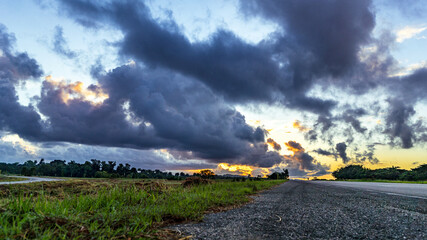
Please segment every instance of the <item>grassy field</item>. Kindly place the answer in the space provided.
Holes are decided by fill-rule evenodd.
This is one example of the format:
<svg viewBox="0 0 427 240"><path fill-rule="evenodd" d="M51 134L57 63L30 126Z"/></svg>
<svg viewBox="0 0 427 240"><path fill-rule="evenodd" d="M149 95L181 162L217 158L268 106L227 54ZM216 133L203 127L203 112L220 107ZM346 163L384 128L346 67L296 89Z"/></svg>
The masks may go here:
<svg viewBox="0 0 427 240"><path fill-rule="evenodd" d="M228 181L220 181L209 184L183 187L179 181L107 180L79 180L75 179L61 182L50 182L0 186L0 239L128 239L173 238L175 234L160 228L171 224L189 221L197 221L202 219L204 213L228 208L249 201L248 195L284 182L283 180L234 182Z"/></svg>
<svg viewBox="0 0 427 240"><path fill-rule="evenodd" d="M7 182L18 181L22 181L27 179L24 178L14 177L10 177L2 175L0 175L0 182Z"/></svg>

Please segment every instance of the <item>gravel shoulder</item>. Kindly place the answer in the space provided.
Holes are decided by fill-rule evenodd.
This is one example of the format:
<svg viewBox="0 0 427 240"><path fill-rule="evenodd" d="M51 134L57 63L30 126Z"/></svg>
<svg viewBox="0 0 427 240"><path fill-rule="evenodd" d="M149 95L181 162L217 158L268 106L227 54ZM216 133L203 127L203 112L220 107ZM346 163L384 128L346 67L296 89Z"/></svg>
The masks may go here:
<svg viewBox="0 0 427 240"><path fill-rule="evenodd" d="M242 207L228 211L206 215L202 223L177 225L170 228L181 232L185 236L191 235L193 239L326 239L427 239L427 200L400 196L396 196L353 189L315 184L305 181L289 181L279 186L255 196L253 202Z"/></svg>

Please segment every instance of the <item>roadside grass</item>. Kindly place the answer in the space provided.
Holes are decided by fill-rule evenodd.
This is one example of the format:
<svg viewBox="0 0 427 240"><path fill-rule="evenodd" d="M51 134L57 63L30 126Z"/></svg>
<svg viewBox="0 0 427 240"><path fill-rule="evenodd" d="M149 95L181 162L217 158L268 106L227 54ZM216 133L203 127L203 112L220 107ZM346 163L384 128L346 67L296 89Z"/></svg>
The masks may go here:
<svg viewBox="0 0 427 240"><path fill-rule="evenodd" d="M405 183L422 184L427 184L427 181L407 181L395 180L391 180L373 179L349 179L347 180L334 180L337 181L341 181L358 182L376 182L393 183Z"/></svg>
<svg viewBox="0 0 427 240"><path fill-rule="evenodd" d="M26 180L25 178L13 177L6 176L2 175L0 175L0 182L6 182L21 181Z"/></svg>
<svg viewBox="0 0 427 240"><path fill-rule="evenodd" d="M0 186L0 239L139 239L162 238L164 232L161 228L170 224L191 221L197 221L202 219L204 213L210 210L223 208L244 203L249 201L248 195L284 182L284 180L233 182L229 181L220 181L205 185L199 185L185 188L181 186L179 181L123 180L72 180L61 182L53 182Z"/></svg>

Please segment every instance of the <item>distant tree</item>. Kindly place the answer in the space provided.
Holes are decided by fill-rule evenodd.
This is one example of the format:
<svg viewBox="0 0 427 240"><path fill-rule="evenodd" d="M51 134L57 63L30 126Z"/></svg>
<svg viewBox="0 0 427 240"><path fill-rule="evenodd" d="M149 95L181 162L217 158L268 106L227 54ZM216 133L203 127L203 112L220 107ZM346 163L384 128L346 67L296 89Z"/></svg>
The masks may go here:
<svg viewBox="0 0 427 240"><path fill-rule="evenodd" d="M427 164L423 164L416 168L412 169L412 172L414 172L415 178L415 180L427 180Z"/></svg>
<svg viewBox="0 0 427 240"><path fill-rule="evenodd" d="M103 162L102 166L102 170L107 172L110 173L110 174L115 172L115 170L116 162L114 161L108 161L108 163Z"/></svg>
<svg viewBox="0 0 427 240"><path fill-rule="evenodd" d="M91 164L93 175L98 171L102 170L101 169L101 161L96 159L91 159Z"/></svg>
<svg viewBox="0 0 427 240"><path fill-rule="evenodd" d="M283 172L284 170L284 175L285 179L289 179L289 173L288 169L284 169Z"/></svg>
<svg viewBox="0 0 427 240"><path fill-rule="evenodd" d="M124 176L126 175L126 171L124 166L121 162L117 167L116 171L118 175L123 177Z"/></svg>
<svg viewBox="0 0 427 240"><path fill-rule="evenodd" d="M213 171L209 169L203 169L205 170L200 170L200 176L203 178L213 178L215 175Z"/></svg>
<svg viewBox="0 0 427 240"><path fill-rule="evenodd" d="M416 172L412 171L407 171L403 173L399 176L399 180L408 181L413 181L417 180L417 176Z"/></svg>
<svg viewBox="0 0 427 240"><path fill-rule="evenodd" d="M270 175L266 176L270 179L287 179L289 178L289 174L287 169L283 169L283 172L275 172Z"/></svg>
<svg viewBox="0 0 427 240"><path fill-rule="evenodd" d="M28 176L28 171L27 167L23 166L25 167L22 167L21 172L22 175L27 176Z"/></svg>

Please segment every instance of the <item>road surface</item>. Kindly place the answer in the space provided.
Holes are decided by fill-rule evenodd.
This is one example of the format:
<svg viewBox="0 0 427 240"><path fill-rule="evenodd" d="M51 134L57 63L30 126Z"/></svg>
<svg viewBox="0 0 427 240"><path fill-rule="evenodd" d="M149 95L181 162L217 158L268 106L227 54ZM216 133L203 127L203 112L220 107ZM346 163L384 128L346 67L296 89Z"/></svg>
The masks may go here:
<svg viewBox="0 0 427 240"><path fill-rule="evenodd" d="M31 183L36 182L56 181L62 181L63 179L44 178L37 177L33 177L17 176L16 176L9 176L11 177L24 178L28 180L18 181L4 182L0 182L0 185L17 184Z"/></svg>
<svg viewBox="0 0 427 240"><path fill-rule="evenodd" d="M370 182L354 182L332 181L314 181L314 183L326 186L335 186L342 187L351 188L369 191L374 192L384 193L392 195L397 195L409 197L427 199L427 184L420 184L398 183L392 183Z"/></svg>
<svg viewBox="0 0 427 240"><path fill-rule="evenodd" d="M177 225L171 229L181 232L183 236L191 236L196 239L339 239L427 239L427 200L422 198L387 194L371 190L367 191L354 188L341 187L321 183L305 181L290 181L254 197L253 202L242 207L228 211L206 215L202 223Z"/></svg>

